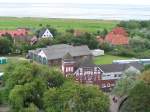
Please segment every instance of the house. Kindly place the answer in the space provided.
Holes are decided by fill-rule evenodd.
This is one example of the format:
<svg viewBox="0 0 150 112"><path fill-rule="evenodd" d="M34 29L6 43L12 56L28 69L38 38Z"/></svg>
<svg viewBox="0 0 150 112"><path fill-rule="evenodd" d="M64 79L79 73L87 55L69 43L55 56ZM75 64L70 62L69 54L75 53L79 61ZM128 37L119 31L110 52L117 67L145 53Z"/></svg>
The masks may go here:
<svg viewBox="0 0 150 112"><path fill-rule="evenodd" d="M28 34L28 30L24 28L19 28L15 30L0 30L0 36L2 36L8 34L12 36L13 38L16 37L22 37L27 35Z"/></svg>
<svg viewBox="0 0 150 112"><path fill-rule="evenodd" d="M121 27L118 27L114 29L105 36L105 38L101 38L100 36L97 36L97 40L101 43L102 43L106 42L111 44L114 45L128 45L129 43L128 33L127 33L125 29Z"/></svg>
<svg viewBox="0 0 150 112"><path fill-rule="evenodd" d="M64 61L62 66L63 70L62 70L66 77L67 76L71 74L75 77L75 80L83 84L92 84L97 85L104 91L111 91L111 90L115 85L117 80L121 79L124 72L125 71L129 69L135 70L139 72L143 67L144 66L138 63L122 64L115 64L97 65L93 64L87 59L83 61L81 61L83 62L78 65L80 66L76 66L74 63L76 62L74 60L70 60Z"/></svg>
<svg viewBox="0 0 150 112"><path fill-rule="evenodd" d="M53 38L53 34L48 30L50 29L47 29L43 28L39 33L38 37L43 38L51 38L52 39Z"/></svg>
<svg viewBox="0 0 150 112"><path fill-rule="evenodd" d="M139 72L143 69L143 65L139 63L128 63L124 64L113 64L99 65L100 70L101 68L102 73L101 80L102 78L100 85L101 83L100 87L101 85L102 90L107 91L111 90L115 85L116 81L122 78L123 73L127 70L132 68L133 69Z"/></svg>
<svg viewBox="0 0 150 112"><path fill-rule="evenodd" d="M60 66L62 65L62 61L67 54L71 55L71 56L75 61L77 65L79 63L82 58L86 57L90 59L91 57L91 53L88 47L89 46L83 45L85 46L75 46L64 44L57 44L59 45L54 45L46 47L47 48L42 48L34 50L30 50L28 53L29 58L34 60L40 63L49 65L50 66Z"/></svg>

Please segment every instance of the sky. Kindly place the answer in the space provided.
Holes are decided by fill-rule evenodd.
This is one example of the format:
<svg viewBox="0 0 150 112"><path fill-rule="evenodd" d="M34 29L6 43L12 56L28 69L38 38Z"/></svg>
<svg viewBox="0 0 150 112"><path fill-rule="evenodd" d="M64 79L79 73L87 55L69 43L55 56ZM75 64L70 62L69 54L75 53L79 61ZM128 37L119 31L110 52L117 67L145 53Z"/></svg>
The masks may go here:
<svg viewBox="0 0 150 112"><path fill-rule="evenodd" d="M6 2L4 3L8 2L6 3L21 3L19 2L23 3L21 2L30 3L85 3L92 4L90 3L99 4L127 4L142 5L150 5L150 0L0 0L0 3Z"/></svg>

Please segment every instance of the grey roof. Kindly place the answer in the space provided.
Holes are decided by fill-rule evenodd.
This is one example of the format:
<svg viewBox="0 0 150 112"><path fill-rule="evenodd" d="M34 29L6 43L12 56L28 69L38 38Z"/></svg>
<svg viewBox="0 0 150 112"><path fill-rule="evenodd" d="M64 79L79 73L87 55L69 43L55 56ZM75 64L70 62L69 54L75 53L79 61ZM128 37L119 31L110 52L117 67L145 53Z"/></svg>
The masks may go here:
<svg viewBox="0 0 150 112"><path fill-rule="evenodd" d="M39 51L40 53L41 49L45 54L46 55L48 60L55 59L61 59L68 53L73 57L79 56L90 55L91 55L91 53L88 47L86 46L73 46L65 44L60 44L56 45L48 46L47 48L43 48L35 50L34 52L37 53Z"/></svg>
<svg viewBox="0 0 150 112"><path fill-rule="evenodd" d="M40 37L45 33L46 29L47 28L42 28L44 29L41 29L38 36Z"/></svg>
<svg viewBox="0 0 150 112"><path fill-rule="evenodd" d="M139 70L142 70L143 69L143 65L139 63L130 63L126 64L109 64L103 65L99 65L99 67L102 71L106 73L113 72L122 72L126 70L127 69L132 66L133 67Z"/></svg>
<svg viewBox="0 0 150 112"><path fill-rule="evenodd" d="M93 63L91 59L90 61L90 59L85 57L85 58L82 59L79 64L79 67L96 67L95 63L94 65Z"/></svg>

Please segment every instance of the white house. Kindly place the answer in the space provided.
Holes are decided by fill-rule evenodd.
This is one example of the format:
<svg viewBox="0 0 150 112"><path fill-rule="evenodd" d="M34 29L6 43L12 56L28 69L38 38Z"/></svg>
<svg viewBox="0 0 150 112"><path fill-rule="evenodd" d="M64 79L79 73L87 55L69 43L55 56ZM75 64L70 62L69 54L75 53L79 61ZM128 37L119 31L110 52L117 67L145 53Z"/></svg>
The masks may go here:
<svg viewBox="0 0 150 112"><path fill-rule="evenodd" d="M53 38L53 34L48 30L50 29L42 29L39 34L39 37L44 38Z"/></svg>

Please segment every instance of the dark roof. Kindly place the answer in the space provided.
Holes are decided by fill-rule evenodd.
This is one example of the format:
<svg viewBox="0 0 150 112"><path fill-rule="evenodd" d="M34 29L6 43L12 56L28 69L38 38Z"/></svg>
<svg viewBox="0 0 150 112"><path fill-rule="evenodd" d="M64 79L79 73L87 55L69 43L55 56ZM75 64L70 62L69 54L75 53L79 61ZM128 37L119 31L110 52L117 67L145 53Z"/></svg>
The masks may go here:
<svg viewBox="0 0 150 112"><path fill-rule="evenodd" d="M79 67L97 67L95 66L97 65L93 64L92 60L88 59L90 58L84 57L86 58L83 58L79 64Z"/></svg>
<svg viewBox="0 0 150 112"><path fill-rule="evenodd" d="M125 69L124 68L123 64L108 64L104 65L99 65L99 67L102 71L106 73L111 72L121 72Z"/></svg>
<svg viewBox="0 0 150 112"><path fill-rule="evenodd" d="M130 63L126 64L109 64L103 65L99 65L99 67L102 71L106 73L113 72L122 72L126 70L127 69L132 66L133 67L139 70L142 70L143 69L143 65L139 63Z"/></svg>

